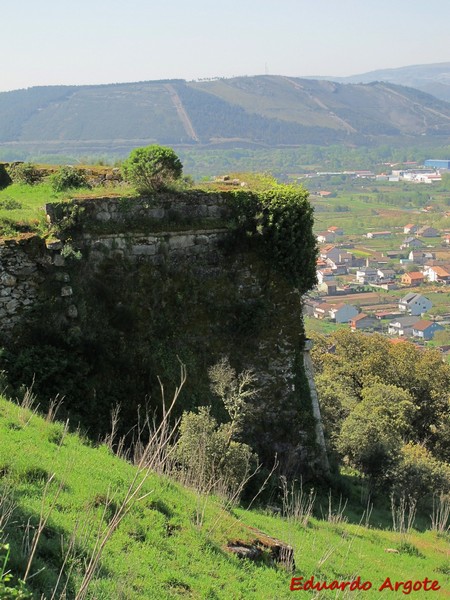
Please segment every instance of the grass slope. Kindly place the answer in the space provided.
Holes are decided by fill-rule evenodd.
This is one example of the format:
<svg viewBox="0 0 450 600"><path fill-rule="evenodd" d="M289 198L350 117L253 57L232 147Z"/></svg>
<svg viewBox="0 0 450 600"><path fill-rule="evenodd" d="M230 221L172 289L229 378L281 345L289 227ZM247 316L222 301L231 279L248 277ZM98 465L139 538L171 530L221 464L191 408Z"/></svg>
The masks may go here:
<svg viewBox="0 0 450 600"><path fill-rule="evenodd" d="M237 559L225 550L226 542L233 539L250 540L254 535L247 525L253 526L294 546L296 566L294 576L324 581L360 579L373 582L373 590L366 592L303 592L304 597L329 599L338 597L365 598L380 597L377 589L388 576L394 581L437 579L442 589L433 597L450 597L450 555L448 539L429 532L412 532L406 537L391 531L315 519L306 526L259 511L228 510L216 499L203 497L166 478L149 473L139 493L143 498L134 503L105 546L98 572L89 590L88 598L97 600L189 598L277 600L293 596L289 589L292 574L277 566ZM73 567L67 597L73 599L83 577L83 564L91 555L97 532L102 529L124 497L136 474L136 468L111 454L106 446L92 447L76 434L65 434L63 424L49 422L25 409L0 398L0 491L4 494L8 487L13 490L16 506L12 519L4 531L12 549L9 566L14 574L23 575L25 558L22 554L38 525L40 514L47 514L53 505L39 542L30 573L35 575L30 581L37 597L50 598L62 560L61 546L66 548L74 530L75 551L66 565ZM386 553L386 548L398 549L400 553ZM139 482L144 475L140 473L135 481ZM51 484L45 483L54 474Z"/></svg>

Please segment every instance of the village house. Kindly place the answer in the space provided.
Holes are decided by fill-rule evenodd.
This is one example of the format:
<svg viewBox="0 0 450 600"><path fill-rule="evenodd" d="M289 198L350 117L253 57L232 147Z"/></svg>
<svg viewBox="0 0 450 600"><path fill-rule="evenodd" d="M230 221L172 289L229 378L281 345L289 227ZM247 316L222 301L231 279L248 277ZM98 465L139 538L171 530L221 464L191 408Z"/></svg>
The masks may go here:
<svg viewBox="0 0 450 600"><path fill-rule="evenodd" d="M327 267L332 269L333 272L335 276L347 274L348 270L347 271L347 266L338 262L336 262L330 259L327 259Z"/></svg>
<svg viewBox="0 0 450 600"><path fill-rule="evenodd" d="M317 287L318 291L327 295L333 295L337 294L337 284L336 280L332 279L331 280L327 280L322 283L317 285Z"/></svg>
<svg viewBox="0 0 450 600"><path fill-rule="evenodd" d="M331 305L327 303L321 303L314 308L314 317L320 319L328 318L338 323L346 323L350 321L350 319L358 315L358 309L352 305L346 304Z"/></svg>
<svg viewBox="0 0 450 600"><path fill-rule="evenodd" d="M409 261L418 265L423 265L426 261L435 259L435 254L432 252L425 252L421 250L413 250L409 253L408 257Z"/></svg>
<svg viewBox="0 0 450 600"><path fill-rule="evenodd" d="M423 340L429 340L433 339L435 332L444 330L443 326L436 322L424 320L421 320L414 324L412 332L413 337L416 337Z"/></svg>
<svg viewBox="0 0 450 600"><path fill-rule="evenodd" d="M368 232L366 235L367 238L374 239L388 238L392 235L390 231L379 231L375 232Z"/></svg>
<svg viewBox="0 0 450 600"><path fill-rule="evenodd" d="M377 281L378 277L377 269L370 267L360 267L356 272L355 278L358 283L364 284Z"/></svg>
<svg viewBox="0 0 450 600"><path fill-rule="evenodd" d="M450 234L446 234L443 239L444 243L448 245L450 245Z"/></svg>
<svg viewBox="0 0 450 600"><path fill-rule="evenodd" d="M332 232L333 233L337 236L342 236L344 233L343 229L339 227L336 226L332 226L328 228L328 232Z"/></svg>
<svg viewBox="0 0 450 600"><path fill-rule="evenodd" d="M392 335L403 336L412 336L413 325L421 320L419 316L405 316L403 317L399 317L395 319L388 324L388 333Z"/></svg>
<svg viewBox="0 0 450 600"><path fill-rule="evenodd" d="M325 260L329 258L335 262L339 261L339 256L342 251L337 247L333 245L329 245L325 246L319 250L320 257Z"/></svg>
<svg viewBox="0 0 450 600"><path fill-rule="evenodd" d="M376 320L372 317L371 317L364 313L360 313L360 314L354 317L350 321L350 327L352 331L373 328L376 324Z"/></svg>
<svg viewBox="0 0 450 600"><path fill-rule="evenodd" d="M411 248L420 248L424 246L424 243L420 240L416 238L412 237L409 237L405 239L400 247L400 249Z"/></svg>
<svg viewBox="0 0 450 600"><path fill-rule="evenodd" d="M323 269L320 269L316 271L317 279L318 283L321 284L325 281L329 281L333 279L334 279L334 273L331 268L327 268Z"/></svg>
<svg viewBox="0 0 450 600"><path fill-rule="evenodd" d="M323 320L321 319L329 318L329 311L332 307L332 305L325 303L320 303L314 307L314 310L313 314L314 318Z"/></svg>
<svg viewBox="0 0 450 600"><path fill-rule="evenodd" d="M437 237L440 235L439 234L438 230L432 227L428 226L423 226L418 229L415 233L416 236L421 237L429 238L433 237Z"/></svg>
<svg viewBox="0 0 450 600"><path fill-rule="evenodd" d="M385 281L392 281L395 277L396 273L393 269L381 267L377 269L377 272L378 280L382 282Z"/></svg>
<svg viewBox="0 0 450 600"><path fill-rule="evenodd" d="M336 235L332 232L326 231L328 232L321 232L317 234L317 241L320 243L325 243L334 242L335 240Z"/></svg>
<svg viewBox="0 0 450 600"><path fill-rule="evenodd" d="M348 266L352 266L353 264L354 256L351 252L344 251L339 254L339 264Z"/></svg>
<svg viewBox="0 0 450 600"><path fill-rule="evenodd" d="M402 285L409 286L407 287L412 287L420 285L424 282L425 277L423 273L419 272L410 272L402 275L401 280Z"/></svg>
<svg viewBox="0 0 450 600"><path fill-rule="evenodd" d="M329 312L330 318L337 323L348 323L350 320L358 315L358 310L355 306L348 304L339 304L332 307Z"/></svg>
<svg viewBox="0 0 450 600"><path fill-rule="evenodd" d="M386 252L386 256L389 260L393 260L398 259L402 256L402 253L396 250L394 251L388 251Z"/></svg>
<svg viewBox="0 0 450 600"><path fill-rule="evenodd" d="M418 228L418 226L414 224L408 224L404 226L403 232L406 234L412 234L416 232Z"/></svg>
<svg viewBox="0 0 450 600"><path fill-rule="evenodd" d="M433 304L429 299L422 295L417 293L407 293L399 302L399 309L402 313L406 313L414 316L418 316L428 311L432 308Z"/></svg>
<svg viewBox="0 0 450 600"><path fill-rule="evenodd" d="M434 182L439 182L442 180L442 176L440 174L436 173L423 173L421 174L417 174L413 180L417 183L423 183L430 184Z"/></svg>
<svg viewBox="0 0 450 600"><path fill-rule="evenodd" d="M432 265L434 266L426 265L424 269L424 274L429 282L446 283L446 284L450 283L450 266L440 266Z"/></svg>

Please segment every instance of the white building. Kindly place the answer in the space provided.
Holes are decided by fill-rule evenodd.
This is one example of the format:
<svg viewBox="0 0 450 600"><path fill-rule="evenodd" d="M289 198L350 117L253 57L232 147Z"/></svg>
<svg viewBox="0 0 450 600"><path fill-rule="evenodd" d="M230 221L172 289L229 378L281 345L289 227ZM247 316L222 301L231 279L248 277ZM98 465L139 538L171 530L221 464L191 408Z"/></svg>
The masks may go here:
<svg viewBox="0 0 450 600"><path fill-rule="evenodd" d="M337 323L348 323L352 319L357 316L359 311L355 306L348 304L342 304L333 306L329 311L330 318Z"/></svg>
<svg viewBox="0 0 450 600"><path fill-rule="evenodd" d="M413 316L418 316L429 311L432 308L433 304L429 299L422 295L417 293L407 293L399 302L399 309L400 311Z"/></svg>
<svg viewBox="0 0 450 600"><path fill-rule="evenodd" d="M392 335L405 336L412 336L413 325L420 320L420 316L406 316L404 317L399 317L389 323L388 328L388 333Z"/></svg>

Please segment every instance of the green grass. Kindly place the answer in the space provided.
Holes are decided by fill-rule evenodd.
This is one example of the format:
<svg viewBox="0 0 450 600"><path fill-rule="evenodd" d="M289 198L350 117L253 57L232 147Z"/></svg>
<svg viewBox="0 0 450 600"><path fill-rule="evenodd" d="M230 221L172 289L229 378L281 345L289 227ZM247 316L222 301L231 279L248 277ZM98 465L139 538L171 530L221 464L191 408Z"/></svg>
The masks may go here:
<svg viewBox="0 0 450 600"><path fill-rule="evenodd" d="M395 532L377 528L378 524L386 525L386 515L375 510L371 529L343 522L331 523L324 519L312 518L306 527L262 510L225 509L219 500L201 496L167 478L150 473L140 493L143 498L135 503L107 543L88 597L97 600L189 598L278 600L292 597L289 587L292 574L278 566L237 559L225 550L226 542L233 539L250 540L254 535L247 526L255 527L294 546L296 568L293 576L326 581L351 579L358 576L378 587L388 575L393 580L438 579L443 590L450 591L449 540L434 533L413 531L406 538ZM61 562L61 546L67 545L73 530L78 530L68 597L73 598L83 573L83 563L90 555L108 498L119 505L136 473L135 467L112 455L105 445L94 447L76 434L64 435L63 424L49 422L10 402L0 398L0 492L12 485L17 506L12 520L6 531L12 550L9 566L14 574L24 574L23 542L28 522L33 535L43 506L45 515L50 505L54 505L38 545L31 572L36 574L30 581L37 599L42 592L49 599ZM336 598L335 592L320 593L320 599ZM48 486L46 497L42 500L47 478L53 474L54 478ZM378 597L378 592L365 592L364 598ZM387 547L399 550L398 554L386 553ZM311 592L303 592L305 597L319 598ZM361 592L352 592L351 598L363 597ZM106 519L111 518L112 509L106 509ZM353 519L357 521L358 511L353 508Z"/></svg>
<svg viewBox="0 0 450 600"><path fill-rule="evenodd" d="M45 212L45 203L58 202L73 198L88 197L121 196L125 194L129 197L137 194L133 187L123 185L119 188L98 186L92 189L86 188L56 193L49 182L45 181L37 185L14 184L0 190L0 235L7 236L13 236L21 232L27 231L45 233L48 229Z"/></svg>
<svg viewBox="0 0 450 600"><path fill-rule="evenodd" d="M313 317L305 316L304 317L305 330L307 335L311 332L323 334L330 334L340 329L349 327L349 324L337 324L333 322L321 319L317 319ZM326 298L323 299L326 301Z"/></svg>
<svg viewBox="0 0 450 600"><path fill-rule="evenodd" d="M13 184L0 191L0 226L18 224L25 229L28 225L29 230L38 230L44 226L45 220L45 204L54 200L62 198L62 194L56 194L48 183L44 183L34 186L29 185ZM17 206L12 209L7 208Z"/></svg>

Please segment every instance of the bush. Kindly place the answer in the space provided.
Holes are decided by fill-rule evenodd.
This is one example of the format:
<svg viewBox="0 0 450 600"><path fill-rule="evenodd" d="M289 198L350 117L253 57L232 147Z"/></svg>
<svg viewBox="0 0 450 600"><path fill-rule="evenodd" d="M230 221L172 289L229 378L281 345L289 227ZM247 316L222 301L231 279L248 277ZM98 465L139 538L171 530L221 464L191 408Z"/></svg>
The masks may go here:
<svg viewBox="0 0 450 600"><path fill-rule="evenodd" d="M170 148L157 145L134 149L129 156L122 165L122 172L124 179L131 183L141 193L147 193L166 189L177 180L181 179L182 171L182 164L175 152Z"/></svg>
<svg viewBox="0 0 450 600"><path fill-rule="evenodd" d="M253 455L248 445L231 440L230 424L218 425L215 419L211 416L209 408L199 407L198 413L184 412L180 427L180 436L176 449L176 457L182 467L188 472L188 482L201 491L208 492L219 491L234 496L246 478Z"/></svg>
<svg viewBox="0 0 450 600"><path fill-rule="evenodd" d="M70 166L62 166L51 178L52 188L57 192L84 187L89 187L89 186L86 174L82 169L77 169Z"/></svg>
<svg viewBox="0 0 450 600"><path fill-rule="evenodd" d="M14 183L18 183L28 185L33 185L39 183L42 179L42 173L34 164L30 163L20 163L13 165L10 169L10 175Z"/></svg>

